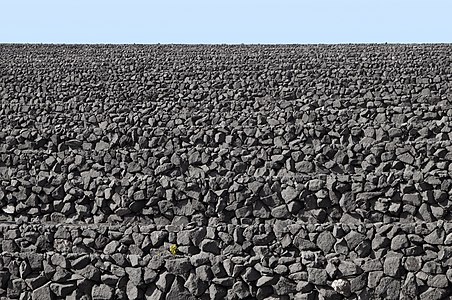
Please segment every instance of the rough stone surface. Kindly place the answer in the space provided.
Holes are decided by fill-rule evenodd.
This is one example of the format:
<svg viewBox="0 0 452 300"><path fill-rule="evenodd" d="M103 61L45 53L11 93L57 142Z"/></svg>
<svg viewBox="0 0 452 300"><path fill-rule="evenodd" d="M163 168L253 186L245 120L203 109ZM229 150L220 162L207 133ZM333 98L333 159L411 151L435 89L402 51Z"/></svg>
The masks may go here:
<svg viewBox="0 0 452 300"><path fill-rule="evenodd" d="M452 218L450 196L452 163L450 44L375 45L38 45L2 44L0 54L0 299L367 299L446 299L451 297Z"/></svg>

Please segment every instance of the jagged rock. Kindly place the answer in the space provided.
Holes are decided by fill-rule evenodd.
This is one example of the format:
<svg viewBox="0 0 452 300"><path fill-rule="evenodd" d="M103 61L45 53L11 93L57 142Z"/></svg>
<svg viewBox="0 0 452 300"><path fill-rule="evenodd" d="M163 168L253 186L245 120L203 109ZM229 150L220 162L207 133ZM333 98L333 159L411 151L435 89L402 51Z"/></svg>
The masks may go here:
<svg viewBox="0 0 452 300"><path fill-rule="evenodd" d="M337 279L332 282L332 288L338 293L343 295L347 297L349 297L351 294L350 284L348 280L341 279Z"/></svg>
<svg viewBox="0 0 452 300"><path fill-rule="evenodd" d="M420 299L430 299L435 300L444 299L447 293L447 290L445 289L435 288L429 287L428 289L419 295Z"/></svg>
<svg viewBox="0 0 452 300"><path fill-rule="evenodd" d="M197 267L195 271L196 277L200 279L199 280L207 282L211 282L214 277L214 275L212 271L210 266L204 265Z"/></svg>
<svg viewBox="0 0 452 300"><path fill-rule="evenodd" d="M165 267L169 273L182 276L183 275L187 274L187 273L192 267L188 258L175 258L173 259L169 259L165 261Z"/></svg>
<svg viewBox="0 0 452 300"><path fill-rule="evenodd" d="M75 270L75 273L80 275L87 279L98 282L100 281L100 270L92 265L88 265L82 269L78 270Z"/></svg>
<svg viewBox="0 0 452 300"><path fill-rule="evenodd" d="M101 140L102 141L97 142L95 148L96 151L104 151L109 149L110 148L110 144L106 142Z"/></svg>
<svg viewBox="0 0 452 300"><path fill-rule="evenodd" d="M313 268L309 268L307 269L308 275L308 281L316 285L326 285L327 283L328 276L326 271L323 269Z"/></svg>
<svg viewBox="0 0 452 300"><path fill-rule="evenodd" d="M99 285L95 285L92 287L92 291L91 296L93 300L103 300L112 299L114 295L114 291L113 288L105 284L101 284Z"/></svg>
<svg viewBox="0 0 452 300"><path fill-rule="evenodd" d="M52 298L51 294L50 283L48 283L36 289L32 292L32 300L51 300Z"/></svg>
<svg viewBox="0 0 452 300"><path fill-rule="evenodd" d="M353 249L367 237L355 231L352 231L346 235L345 238L346 241L349 248L352 249Z"/></svg>
<svg viewBox="0 0 452 300"><path fill-rule="evenodd" d="M334 244L335 244L336 240L332 233L328 231L322 231L317 238L316 244L325 254L329 253L333 248Z"/></svg>
<svg viewBox="0 0 452 300"><path fill-rule="evenodd" d="M129 280L127 283L126 288L126 294L128 299L137 300L137 299L141 299L143 298L142 294L143 294L142 290L135 285L132 281Z"/></svg>
<svg viewBox="0 0 452 300"><path fill-rule="evenodd" d="M220 254L221 250L219 246L219 245L218 241L205 239L206 240L203 240L199 246L200 246L201 250L206 252L215 254L216 255Z"/></svg>
<svg viewBox="0 0 452 300"><path fill-rule="evenodd" d="M120 244L118 241L114 240L110 242L105 246L103 251L106 255L110 255L116 252L117 249Z"/></svg>
<svg viewBox="0 0 452 300"><path fill-rule="evenodd" d="M409 256L411 257L406 257L403 265L406 270L410 272L416 272L420 270L422 266L422 259L417 257Z"/></svg>
<svg viewBox="0 0 452 300"><path fill-rule="evenodd" d="M384 261L384 270L383 268L385 275L386 275L394 277L399 277L403 272L403 270L401 264L401 257L389 256L391 257L386 257Z"/></svg>
<svg viewBox="0 0 452 300"><path fill-rule="evenodd" d="M244 299L249 296L250 296L250 293L248 285L242 281L239 280L235 282L235 283L232 287L232 293L234 293L238 298L239 299Z"/></svg>
<svg viewBox="0 0 452 300"><path fill-rule="evenodd" d="M277 283L278 279L276 276L266 276L264 275L257 280L256 285L257 287L268 286L272 285Z"/></svg>
<svg viewBox="0 0 452 300"><path fill-rule="evenodd" d="M294 282L290 280L285 277L280 277L278 281L273 287L276 295L278 295L282 296L291 294L297 292L297 284Z"/></svg>
<svg viewBox="0 0 452 300"><path fill-rule="evenodd" d="M207 283L200 280L199 279L195 274L191 273L190 274L185 282L184 287L186 287L191 294L197 297L198 297L203 294L207 290L208 286L208 284Z"/></svg>
<svg viewBox="0 0 452 300"><path fill-rule="evenodd" d="M140 285L142 282L142 268L138 267L126 267L125 270L129 278L129 280L132 284L136 285Z"/></svg>
<svg viewBox="0 0 452 300"><path fill-rule="evenodd" d="M188 300L192 300L196 299L196 297L192 295L191 295L189 291L185 289L184 284L184 280L180 277L176 277L173 282L166 296L167 299L175 299Z"/></svg>
<svg viewBox="0 0 452 300"><path fill-rule="evenodd" d="M225 299L227 292L226 288L216 284L211 284L209 287L209 298L213 300L218 300Z"/></svg>
<svg viewBox="0 0 452 300"><path fill-rule="evenodd" d="M442 245L444 242L445 237L445 233L443 229L437 228L429 234L424 238L425 242L434 245Z"/></svg>
<svg viewBox="0 0 452 300"><path fill-rule="evenodd" d="M388 299L399 299L401 288L401 286L400 281L391 277L383 277L378 285L375 289L375 293L381 298Z"/></svg>
<svg viewBox="0 0 452 300"><path fill-rule="evenodd" d="M294 188L289 186L282 190L281 195L285 202L288 203L291 201L295 200L298 196L299 192Z"/></svg>
<svg viewBox="0 0 452 300"><path fill-rule="evenodd" d="M341 261L338 267L339 272L345 277L352 276L354 276L362 273L362 269L352 262L350 261Z"/></svg>
<svg viewBox="0 0 452 300"><path fill-rule="evenodd" d="M323 180L317 179L313 179L308 182L308 189L313 192L316 192L320 190L324 187L325 183Z"/></svg>
<svg viewBox="0 0 452 300"><path fill-rule="evenodd" d="M429 287L440 288L446 288L450 285L449 284L448 280L445 274L439 274L437 275L429 275L427 280L427 284Z"/></svg>

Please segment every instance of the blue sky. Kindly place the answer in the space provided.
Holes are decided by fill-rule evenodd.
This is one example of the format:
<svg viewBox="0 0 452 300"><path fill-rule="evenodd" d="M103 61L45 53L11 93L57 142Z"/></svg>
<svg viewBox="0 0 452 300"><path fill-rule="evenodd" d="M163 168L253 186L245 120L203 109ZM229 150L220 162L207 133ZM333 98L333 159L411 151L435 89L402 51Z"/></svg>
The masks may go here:
<svg viewBox="0 0 452 300"><path fill-rule="evenodd" d="M310 1L296 0L165 0L158 1L144 0L0 0L0 43L257 43L430 43L437 42L452 43L452 0L314 0Z"/></svg>

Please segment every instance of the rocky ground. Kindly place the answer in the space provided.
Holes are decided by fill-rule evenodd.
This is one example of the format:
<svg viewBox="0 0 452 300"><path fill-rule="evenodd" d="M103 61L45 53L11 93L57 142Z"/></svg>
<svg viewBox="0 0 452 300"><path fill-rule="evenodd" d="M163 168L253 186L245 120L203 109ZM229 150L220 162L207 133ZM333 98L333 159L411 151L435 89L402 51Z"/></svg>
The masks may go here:
<svg viewBox="0 0 452 300"><path fill-rule="evenodd" d="M452 163L452 45L114 45L5 45L0 45L0 299L408 299L441 299L452 296Z"/></svg>

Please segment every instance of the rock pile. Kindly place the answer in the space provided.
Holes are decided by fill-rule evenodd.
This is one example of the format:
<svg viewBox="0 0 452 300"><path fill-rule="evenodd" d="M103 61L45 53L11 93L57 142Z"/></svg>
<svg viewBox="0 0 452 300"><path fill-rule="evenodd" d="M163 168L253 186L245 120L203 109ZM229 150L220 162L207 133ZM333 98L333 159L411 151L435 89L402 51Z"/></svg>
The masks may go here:
<svg viewBox="0 0 452 300"><path fill-rule="evenodd" d="M445 222L409 224L304 224L288 220L277 220L274 225L245 225L219 224L215 227L183 226L127 225L3 225L0 232L2 257L0 261L0 278L8 298L22 297L42 300L41 293L76 299L86 296L98 299L126 298L131 299L177 299L174 295L183 295L184 299L239 299L250 298L265 299L271 296L284 298L307 299L337 299L353 296L366 300L372 296L382 299L412 299L420 295L421 299L441 299L450 294L451 271L449 266L452 255L452 225ZM178 245L174 255L169 252L170 245Z"/></svg>
<svg viewBox="0 0 452 300"><path fill-rule="evenodd" d="M452 241L451 213L452 159L450 45L261 45L214 46L210 45L75 45L0 45L0 298L16 299L195 299L263 299L270 297L279 299L404 298L440 299L452 295L452 275L448 273ZM169 251L171 244L178 250L173 254Z"/></svg>

